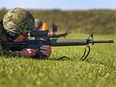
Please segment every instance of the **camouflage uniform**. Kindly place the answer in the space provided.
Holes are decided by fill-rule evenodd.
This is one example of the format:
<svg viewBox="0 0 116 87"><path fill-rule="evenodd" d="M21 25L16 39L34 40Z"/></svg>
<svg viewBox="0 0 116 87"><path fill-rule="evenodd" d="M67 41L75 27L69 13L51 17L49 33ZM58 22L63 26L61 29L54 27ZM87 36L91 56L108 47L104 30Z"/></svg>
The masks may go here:
<svg viewBox="0 0 116 87"><path fill-rule="evenodd" d="M6 30L15 32L19 32L17 33L24 31L28 31L34 29L35 24L34 17L30 14L32 13L28 13L30 12L26 10L21 8L15 8L10 10L4 15L3 20L3 22L1 24L3 23L3 27L2 29L0 25L0 42L3 42L1 40L2 36L2 32L3 28ZM16 55L19 56L18 52L16 52L8 51L10 52L4 51L4 53L2 47L0 47L2 50L0 54L10 55L14 55L12 56Z"/></svg>

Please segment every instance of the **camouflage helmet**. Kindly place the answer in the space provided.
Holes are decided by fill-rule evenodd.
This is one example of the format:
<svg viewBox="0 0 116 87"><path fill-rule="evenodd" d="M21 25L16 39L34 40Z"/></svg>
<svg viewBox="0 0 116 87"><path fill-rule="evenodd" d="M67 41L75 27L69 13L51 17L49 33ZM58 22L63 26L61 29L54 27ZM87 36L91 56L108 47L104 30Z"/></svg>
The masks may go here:
<svg viewBox="0 0 116 87"><path fill-rule="evenodd" d="M3 25L6 30L19 32L24 31L26 31L34 29L35 23L34 18L30 12L24 9L20 8L15 8L10 10L4 15L3 20Z"/></svg>

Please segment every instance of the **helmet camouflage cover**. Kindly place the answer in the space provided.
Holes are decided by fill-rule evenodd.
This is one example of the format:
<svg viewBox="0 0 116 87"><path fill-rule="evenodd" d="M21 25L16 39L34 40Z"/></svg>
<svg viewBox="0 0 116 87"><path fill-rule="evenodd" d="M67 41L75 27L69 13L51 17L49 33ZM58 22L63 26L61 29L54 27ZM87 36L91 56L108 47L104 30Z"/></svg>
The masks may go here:
<svg viewBox="0 0 116 87"><path fill-rule="evenodd" d="M30 12L24 9L20 8L15 8L10 10L4 15L3 20L3 24L4 28L10 31L17 31L15 32L28 31L34 29L35 23L34 18Z"/></svg>

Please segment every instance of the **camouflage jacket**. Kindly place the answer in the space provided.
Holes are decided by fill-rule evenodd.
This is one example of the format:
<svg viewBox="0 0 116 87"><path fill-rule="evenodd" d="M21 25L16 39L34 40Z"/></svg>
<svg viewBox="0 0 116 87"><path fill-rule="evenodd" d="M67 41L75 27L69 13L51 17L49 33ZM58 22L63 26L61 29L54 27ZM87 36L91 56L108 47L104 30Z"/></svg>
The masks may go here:
<svg viewBox="0 0 116 87"><path fill-rule="evenodd" d="M19 52L17 51L8 51L1 48L3 47L0 47L0 56L4 56L11 57L20 57Z"/></svg>

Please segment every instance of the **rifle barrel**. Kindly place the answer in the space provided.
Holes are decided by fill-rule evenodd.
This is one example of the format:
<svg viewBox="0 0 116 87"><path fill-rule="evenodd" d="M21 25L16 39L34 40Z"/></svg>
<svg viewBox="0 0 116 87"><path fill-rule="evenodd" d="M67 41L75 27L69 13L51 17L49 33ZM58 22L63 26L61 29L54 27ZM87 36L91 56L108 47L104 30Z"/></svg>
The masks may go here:
<svg viewBox="0 0 116 87"><path fill-rule="evenodd" d="M60 40L56 39L52 39L51 42L51 46L78 46L89 45L87 44L92 43L93 46L95 42L96 43L113 43L115 41L111 40L100 40L96 41L98 40L95 41L87 39L71 39L73 40L69 39L58 39Z"/></svg>
<svg viewBox="0 0 116 87"><path fill-rule="evenodd" d="M87 39L81 40L83 39L72 39L74 40L68 39L59 39L61 40L57 39L52 39L51 42L51 46L76 46L87 45L89 41Z"/></svg>
<svg viewBox="0 0 116 87"><path fill-rule="evenodd" d="M100 40L96 41L93 41L93 43L113 43L115 41L111 40Z"/></svg>

